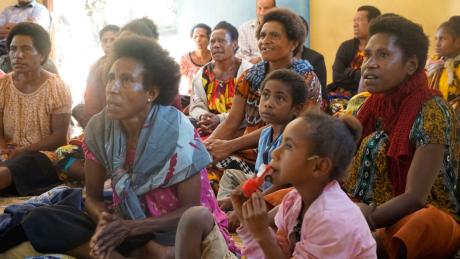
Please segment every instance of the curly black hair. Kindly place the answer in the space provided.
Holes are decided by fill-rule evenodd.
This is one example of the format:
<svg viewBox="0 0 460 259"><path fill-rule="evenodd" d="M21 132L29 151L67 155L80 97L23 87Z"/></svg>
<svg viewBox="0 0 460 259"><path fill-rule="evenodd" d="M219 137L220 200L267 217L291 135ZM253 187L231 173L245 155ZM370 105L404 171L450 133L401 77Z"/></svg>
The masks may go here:
<svg viewBox="0 0 460 259"><path fill-rule="evenodd" d="M414 56L418 59L418 64L417 71L422 71L426 63L429 43L428 37L425 34L421 25L415 23L399 15L390 13L379 16L372 21L369 28L369 37L375 34L380 33L388 34L396 38L394 44L401 48L402 51L406 60Z"/></svg>
<svg viewBox="0 0 460 259"><path fill-rule="evenodd" d="M213 32L215 30L222 29L226 30L230 35L232 39L232 41L237 41L239 37L238 30L231 24L225 21L221 21L213 28Z"/></svg>
<svg viewBox="0 0 460 259"><path fill-rule="evenodd" d="M208 39L209 40L211 32L211 29L207 24L201 23L194 25L191 30L190 33L190 38L194 37L193 36L194 30L198 28L200 28L206 30L206 34Z"/></svg>
<svg viewBox="0 0 460 259"><path fill-rule="evenodd" d="M306 31L301 19L297 14L290 10L285 8L273 8L264 15L263 20L256 30L256 36L259 40L262 28L265 23L272 21L278 22L282 24L287 34L287 36L290 41L294 41L298 43L298 45L294 51L292 56L294 56L301 50L306 38Z"/></svg>
<svg viewBox="0 0 460 259"><path fill-rule="evenodd" d="M127 24L122 27L120 31L130 31L140 35L158 40L159 39L159 35L157 27L154 22L150 19L146 17L142 17L144 18L135 19L131 21Z"/></svg>
<svg viewBox="0 0 460 259"><path fill-rule="evenodd" d="M34 46L40 54L44 58L41 63L42 66L47 60L51 49L51 42L49 34L43 27L35 23L27 22L22 22L16 24L9 32L7 36L6 43L7 48L9 49L14 36L19 35L26 35L31 37Z"/></svg>
<svg viewBox="0 0 460 259"><path fill-rule="evenodd" d="M330 177L333 179L343 180L346 176L348 167L356 151L357 145L362 133L362 126L356 118L348 115L343 115L339 118L332 116L320 111L314 110L309 110L298 117L307 122L307 127L305 133L312 151L312 155L317 155L321 157L326 157L331 159L333 166Z"/></svg>
<svg viewBox="0 0 460 259"><path fill-rule="evenodd" d="M145 69L143 86L146 91L150 90L156 87L159 89L159 94L155 101L156 104L166 105L170 105L177 94L180 80L180 74L179 65L170 57L168 52L161 47L155 40L140 36L132 36L128 37L121 37L115 41L110 58L109 64L113 64L117 60L124 57L132 58L143 64Z"/></svg>
<svg viewBox="0 0 460 259"><path fill-rule="evenodd" d="M302 21L303 25L304 24L306 31L306 37L308 37L309 31L309 25L305 18L303 16L299 15L299 17Z"/></svg>
<svg viewBox="0 0 460 259"><path fill-rule="evenodd" d="M289 69L278 69L268 74L261 84L261 91L265 88L266 83L271 80L275 80L283 82L287 86L289 87L293 102L292 107L300 104L304 104L309 97L307 89L308 87L303 77L297 73Z"/></svg>

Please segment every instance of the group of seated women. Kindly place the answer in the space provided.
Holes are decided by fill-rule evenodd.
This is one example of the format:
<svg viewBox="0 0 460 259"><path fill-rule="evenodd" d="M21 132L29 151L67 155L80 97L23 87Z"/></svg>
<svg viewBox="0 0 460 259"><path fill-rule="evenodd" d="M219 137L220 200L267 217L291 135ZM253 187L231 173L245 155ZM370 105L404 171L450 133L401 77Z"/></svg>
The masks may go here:
<svg viewBox="0 0 460 259"><path fill-rule="evenodd" d="M102 91L104 105L86 124L83 140L79 146L84 174L84 206L76 207L66 203L32 208L8 229L0 232L0 253L14 250L17 244L27 241L40 253L64 253L79 258L239 258L374 258L386 256L390 258L444 258L454 255L460 247L460 203L458 170L460 161L459 122L457 115L438 90L430 87L424 67L427 59L428 40L421 26L397 14L383 14L371 23L362 68L362 81L370 96L349 115L330 116L320 109L322 101L321 85L309 61L295 58L303 47L306 31L298 15L287 9L275 8L266 13L256 32L262 61L251 67L236 57L238 31L228 22L219 22L209 33L211 61L203 66L194 79L192 92L198 92L191 102L188 116L171 105L178 98L180 67L158 43L148 23L138 21L122 28L101 69L97 91ZM41 66L46 62L50 49L49 34L38 25L21 22L10 31L7 40L13 71L0 78L0 148L3 160L0 164L0 189L2 194L25 195L39 194L60 183L61 174L70 171L72 158L59 164L62 150L56 148L66 144L71 110L71 94L59 76L45 71ZM219 203L210 184L208 171L219 170L230 191ZM455 61L460 53L459 18L453 16L445 26L458 46L447 55ZM229 218L243 244L238 247L229 233ZM248 179L257 183L253 191L241 182ZM234 177L237 184L228 184ZM263 182L265 175L272 180Z"/></svg>

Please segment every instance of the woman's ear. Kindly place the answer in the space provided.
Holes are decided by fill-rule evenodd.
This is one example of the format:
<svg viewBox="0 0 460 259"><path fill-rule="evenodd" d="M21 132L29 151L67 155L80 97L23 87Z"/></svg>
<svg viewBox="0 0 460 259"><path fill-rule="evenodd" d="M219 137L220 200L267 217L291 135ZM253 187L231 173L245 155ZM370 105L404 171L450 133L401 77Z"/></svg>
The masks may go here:
<svg viewBox="0 0 460 259"><path fill-rule="evenodd" d="M299 45L299 43L298 42L293 42L293 49L292 47L291 51L293 54L294 55L295 48L296 50L297 48Z"/></svg>
<svg viewBox="0 0 460 259"><path fill-rule="evenodd" d="M233 41L232 44L233 48L235 52L235 54L238 50L239 46L238 45L238 41Z"/></svg>
<svg viewBox="0 0 460 259"><path fill-rule="evenodd" d="M456 49L459 50L460 50L460 37L457 37L454 42L454 46L456 46Z"/></svg>
<svg viewBox="0 0 460 259"><path fill-rule="evenodd" d="M45 63L45 57L43 55L39 54L40 56L40 63L41 65Z"/></svg>
<svg viewBox="0 0 460 259"><path fill-rule="evenodd" d="M416 72L419 65L419 61L417 57L414 55L406 61L407 73L410 76L414 74Z"/></svg>
<svg viewBox="0 0 460 259"><path fill-rule="evenodd" d="M151 90L147 91L147 101L150 103L154 102L157 98L160 92L158 88L159 87L153 87Z"/></svg>
<svg viewBox="0 0 460 259"><path fill-rule="evenodd" d="M293 105L292 111L292 115L293 113L294 117L297 117L302 113L305 103L300 103L302 104L298 104L294 106Z"/></svg>

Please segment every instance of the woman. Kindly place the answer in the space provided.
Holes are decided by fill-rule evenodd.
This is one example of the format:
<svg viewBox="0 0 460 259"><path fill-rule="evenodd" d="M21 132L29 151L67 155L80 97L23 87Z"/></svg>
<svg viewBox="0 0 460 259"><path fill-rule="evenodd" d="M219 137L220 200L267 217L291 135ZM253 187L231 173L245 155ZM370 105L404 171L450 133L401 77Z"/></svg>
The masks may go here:
<svg viewBox="0 0 460 259"><path fill-rule="evenodd" d="M99 39L104 55L101 57L94 63L90 66L88 75L86 81L86 86L84 98L84 101L76 106L72 110L72 115L77 121L82 128L85 128L87 123L92 116L100 111L105 106L104 86L101 80L103 71L105 68L108 54L110 53L110 49L116 39L120 30L119 26L113 24L109 24L104 26L99 33ZM85 117L85 112L87 113Z"/></svg>
<svg viewBox="0 0 460 259"><path fill-rule="evenodd" d="M13 70L10 58L8 54L6 54L1 56L0 57L0 69L4 71L6 73L12 72ZM42 66L45 70L51 73L58 74L58 70L56 66L51 59L47 59L47 60Z"/></svg>
<svg viewBox="0 0 460 259"><path fill-rule="evenodd" d="M183 211L192 206L203 204L211 211L224 236L228 237L226 230L227 219L218 206L209 184L205 168L210 161L210 157L188 119L175 108L167 106L177 93L180 76L178 66L157 43L148 39L132 36L119 39L114 45L106 90L107 107L89 121L85 134L85 158L86 201L85 206L89 216L75 211L70 217L65 211L57 213L46 209L32 211L27 219L34 227L27 227L27 236L38 251L61 252L76 246L68 253L76 257L87 257L89 253L96 258L118 258L122 255L136 257L173 258L175 230ZM103 199L104 180L108 177L112 180L113 198L113 210L106 206ZM50 225L49 218L61 218L64 223L54 222L59 230L40 241L40 233ZM73 235L64 242L60 237ZM59 217L60 213L67 216Z"/></svg>
<svg viewBox="0 0 460 259"><path fill-rule="evenodd" d="M42 69L41 65L45 63L49 55L51 44L49 34L39 25L32 23L18 23L11 30L7 38L7 45L9 49L9 55L12 63L13 71L0 79L0 151L2 155L2 160L8 160L0 165L0 189L10 194L30 195L40 193L49 187L55 185L59 182L50 160L44 151L52 151L62 145L66 144L70 118L72 101L70 91L59 77Z"/></svg>
<svg viewBox="0 0 460 259"><path fill-rule="evenodd" d="M361 75L361 68L363 60L363 50L368 40L368 26L373 20L381 14L380 10L373 6L367 5L363 5L357 9L353 19L353 27L354 35L353 39L344 41L338 48L332 68L332 82L327 87L329 95L329 113L334 114L343 111L347 106L348 102L357 92Z"/></svg>
<svg viewBox="0 0 460 259"><path fill-rule="evenodd" d="M220 21L214 28L210 37L210 48L213 61L205 65L198 73L193 82L192 96L190 105L189 114L197 123L200 135L208 135L226 118L231 107L236 88L236 79L240 76L242 72L251 67L251 63L236 58L235 54L238 47L238 30L232 25L224 21Z"/></svg>
<svg viewBox="0 0 460 259"><path fill-rule="evenodd" d="M105 81L106 81L105 75L107 71L106 64L103 64L94 71L93 72L94 75L91 79L91 83L87 85L84 96L85 101L83 114L81 121L81 126L85 127L91 117L100 112L106 105ZM159 40L159 35L156 26L151 19L144 17L143 18L135 19L124 25L119 31L117 37L121 36L136 35L147 37L157 41Z"/></svg>
<svg viewBox="0 0 460 259"><path fill-rule="evenodd" d="M428 39L420 26L398 15L387 14L376 19L370 27L370 38L364 51L365 55L362 71L365 88L372 94L358 111L357 117L363 125L363 137L353 163L351 174L345 185L352 196L362 203L358 203L372 230L379 229L376 233L378 243L384 247L390 258L447 258L459 248L460 240L458 185L459 148L458 137L459 124L454 112L442 98L438 92L429 88L427 77L424 71L428 48Z"/></svg>
<svg viewBox="0 0 460 259"><path fill-rule="evenodd" d="M199 69L206 64L211 61L211 53L209 49L208 50L209 38L211 33L211 29L207 24L199 23L193 27L190 33L190 36L196 45L196 49L190 52L185 53L181 58L180 63L180 70L182 75L186 78L187 88L187 94L190 95L192 86L192 82Z"/></svg>
<svg viewBox="0 0 460 259"><path fill-rule="evenodd" d="M259 90L261 83L267 74L277 69L284 68L288 68L304 76L306 82L308 87L308 96L313 97L309 100L309 104L321 104L321 86L313 68L308 61L294 59L294 57L302 48L306 33L303 25L298 15L289 10L281 8L274 8L265 14L263 21L257 29L257 38L263 61L255 65L243 73L238 80L236 93L233 99L232 107L226 120L219 125L207 141L207 148L211 152L214 161L219 161L227 157L232 153L249 148L253 148L257 146L261 130L265 125L258 112L258 106L260 98ZM247 125L244 135L239 137L234 135L242 125ZM255 162L255 151L253 150L246 157Z"/></svg>

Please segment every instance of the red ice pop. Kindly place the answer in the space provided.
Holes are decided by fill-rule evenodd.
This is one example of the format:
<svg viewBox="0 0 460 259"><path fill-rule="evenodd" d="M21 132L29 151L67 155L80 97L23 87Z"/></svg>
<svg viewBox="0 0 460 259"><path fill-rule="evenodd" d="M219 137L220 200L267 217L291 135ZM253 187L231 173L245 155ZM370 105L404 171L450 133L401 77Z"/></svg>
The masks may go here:
<svg viewBox="0 0 460 259"><path fill-rule="evenodd" d="M265 169L261 175L247 180L243 183L242 188L243 193L245 197L249 198L252 194L253 193L257 191L259 187L264 181L266 175L270 172L271 168L270 164L265 167Z"/></svg>

